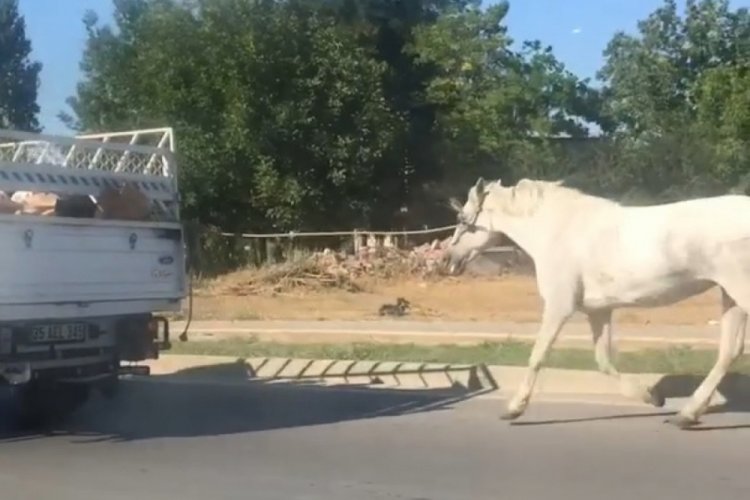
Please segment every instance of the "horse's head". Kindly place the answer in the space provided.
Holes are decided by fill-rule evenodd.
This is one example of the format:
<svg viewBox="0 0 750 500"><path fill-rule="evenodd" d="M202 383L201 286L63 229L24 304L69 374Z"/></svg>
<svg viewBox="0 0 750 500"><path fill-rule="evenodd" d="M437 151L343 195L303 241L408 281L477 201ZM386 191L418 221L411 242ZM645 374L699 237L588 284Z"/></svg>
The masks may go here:
<svg viewBox="0 0 750 500"><path fill-rule="evenodd" d="M446 257L451 275L461 273L467 264L484 250L500 243L503 234L507 235L515 242L527 251L534 240L534 233L544 226L544 215L565 209L566 204L554 203L549 205L550 209L546 211L542 209L552 199L564 200L579 199L583 196L580 192L566 188L561 188L563 182L522 179L512 186L502 186L500 180L488 184L481 177L469 190L466 203L462 205L455 199L451 199L451 205L458 214L457 226L446 251Z"/></svg>
<svg viewBox="0 0 750 500"><path fill-rule="evenodd" d="M457 213L457 225L446 251L449 274L458 274L463 271L466 265L484 250L496 244L499 240L501 235L493 229L490 210L485 206L485 202L490 192L490 186L480 177L474 186L469 189L466 203L462 205L455 199L451 199L451 206Z"/></svg>

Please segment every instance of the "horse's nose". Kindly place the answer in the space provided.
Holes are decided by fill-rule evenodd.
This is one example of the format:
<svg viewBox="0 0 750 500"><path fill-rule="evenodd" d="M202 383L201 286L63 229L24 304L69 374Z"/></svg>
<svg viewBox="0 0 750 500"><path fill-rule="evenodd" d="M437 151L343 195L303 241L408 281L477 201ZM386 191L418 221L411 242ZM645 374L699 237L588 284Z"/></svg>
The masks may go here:
<svg viewBox="0 0 750 500"><path fill-rule="evenodd" d="M448 274L454 276L460 274L463 269L463 267L465 260L463 257L448 254L446 255L444 265L446 269Z"/></svg>

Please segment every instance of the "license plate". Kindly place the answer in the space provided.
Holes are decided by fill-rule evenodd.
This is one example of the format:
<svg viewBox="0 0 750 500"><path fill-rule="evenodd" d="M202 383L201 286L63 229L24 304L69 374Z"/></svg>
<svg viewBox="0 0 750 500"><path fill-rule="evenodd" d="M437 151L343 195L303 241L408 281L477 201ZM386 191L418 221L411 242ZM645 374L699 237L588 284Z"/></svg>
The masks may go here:
<svg viewBox="0 0 750 500"><path fill-rule="evenodd" d="M28 337L29 343L45 343L68 342L81 342L86 340L88 332L88 325L84 323L73 323L69 324L61 324L39 325L31 327L31 331Z"/></svg>

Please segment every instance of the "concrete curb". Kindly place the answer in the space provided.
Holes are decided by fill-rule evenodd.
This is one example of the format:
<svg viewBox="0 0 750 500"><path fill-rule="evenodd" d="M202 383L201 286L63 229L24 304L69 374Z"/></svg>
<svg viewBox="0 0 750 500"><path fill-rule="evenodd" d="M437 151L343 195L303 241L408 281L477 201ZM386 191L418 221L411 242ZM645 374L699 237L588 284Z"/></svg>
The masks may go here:
<svg viewBox="0 0 750 500"><path fill-rule="evenodd" d="M317 322L273 321L195 321L190 327L189 338L194 341L213 341L225 339L250 339L286 343L323 343L327 344L361 342L430 345L446 344L461 345L473 345L489 342L519 341L533 342L536 336L536 324L499 325L493 326L484 324L472 325L465 322L456 324L443 324L391 321L329 321ZM614 340L616 348L621 351L642 349L687 346L698 349L716 349L718 340L717 325L708 325L704 328L652 327L637 329L619 326ZM573 323L566 326L556 345L562 347L591 348L591 336L586 325ZM184 322L176 321L170 326L175 331L184 331ZM750 340L746 345L750 350Z"/></svg>
<svg viewBox="0 0 750 500"><path fill-rule="evenodd" d="M146 363L151 369L152 375L186 379L205 379L240 382L260 382L268 384L301 384L325 387L422 391L447 391L476 396L507 397L515 391L525 375L525 367L465 365L286 358L240 358L225 356L185 355L162 355L160 359ZM652 387L667 399L681 399L689 397L702 380L704 376L647 373L641 374L624 374L621 381L594 371L545 368L540 373L534 393L535 397L562 399L638 403L634 399L627 397L625 388L633 381ZM712 401L712 405L736 401L745 402L750 398L750 376L730 373L724 380Z"/></svg>

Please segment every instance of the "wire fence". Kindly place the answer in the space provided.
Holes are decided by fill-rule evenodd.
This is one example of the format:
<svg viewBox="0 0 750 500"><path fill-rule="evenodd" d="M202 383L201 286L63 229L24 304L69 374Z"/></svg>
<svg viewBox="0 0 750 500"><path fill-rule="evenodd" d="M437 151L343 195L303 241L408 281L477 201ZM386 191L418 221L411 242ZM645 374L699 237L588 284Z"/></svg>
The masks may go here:
<svg viewBox="0 0 750 500"><path fill-rule="evenodd" d="M186 237L192 271L199 275L211 276L243 267L258 266L298 259L316 252L328 249L338 252L355 253L364 247L388 247L406 250L435 240L449 237L456 226L452 225L433 228L406 230L378 231L361 230L331 231L259 233L233 233L189 223L186 226Z"/></svg>
<svg viewBox="0 0 750 500"><path fill-rule="evenodd" d="M310 232L297 232L293 231L282 233L232 233L222 232L221 235L228 237L238 237L252 239L281 238L334 236L341 237L355 237L358 235L371 235L377 237L396 236L400 235L407 236L435 234L454 230L457 225L450 225L434 228L429 228L414 230L371 231L367 230L334 231Z"/></svg>

